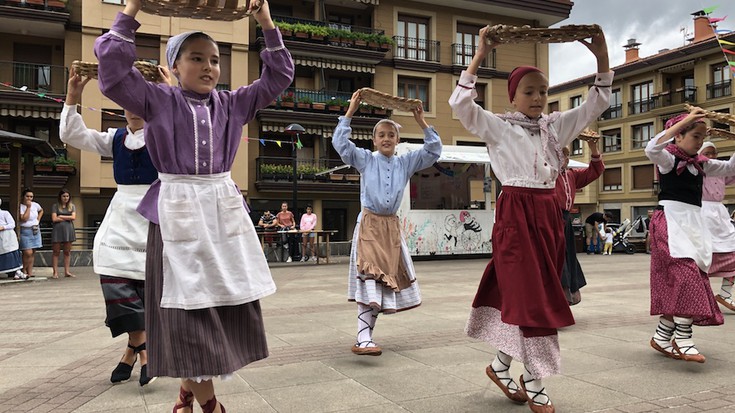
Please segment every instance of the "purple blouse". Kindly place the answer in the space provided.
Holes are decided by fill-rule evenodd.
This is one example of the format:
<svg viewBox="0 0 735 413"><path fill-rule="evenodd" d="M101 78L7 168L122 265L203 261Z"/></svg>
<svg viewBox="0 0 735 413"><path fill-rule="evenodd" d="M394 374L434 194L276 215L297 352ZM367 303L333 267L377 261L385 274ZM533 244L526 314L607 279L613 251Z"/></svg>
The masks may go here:
<svg viewBox="0 0 735 413"><path fill-rule="evenodd" d="M263 64L261 78L234 91L213 91L206 95L202 95L164 84L157 84L146 81L133 65L136 54L134 39L136 30L141 26L135 19L123 13L118 13L110 31L98 38L95 44L95 53L99 61L98 74L99 86L103 94L124 108L142 117L145 121L145 140L152 162L159 172L171 174L202 175L226 172L231 170L242 136L243 126L255 116L257 110L265 107L291 84L294 74L294 65L290 54L284 46L278 29L264 31L266 49L260 53ZM158 197L161 181L155 181L137 209L147 219L158 225Z"/></svg>
<svg viewBox="0 0 735 413"><path fill-rule="evenodd" d="M725 186L735 183L735 177L731 176L727 177L715 176L714 177L706 176L703 181L702 199L703 201L722 202L725 195Z"/></svg>

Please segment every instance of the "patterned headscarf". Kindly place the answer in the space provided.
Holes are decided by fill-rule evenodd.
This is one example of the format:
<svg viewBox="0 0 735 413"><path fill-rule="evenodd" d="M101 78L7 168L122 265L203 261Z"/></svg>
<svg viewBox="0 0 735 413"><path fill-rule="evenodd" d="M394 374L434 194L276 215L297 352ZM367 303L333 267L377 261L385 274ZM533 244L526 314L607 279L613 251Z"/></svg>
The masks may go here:
<svg viewBox="0 0 735 413"><path fill-rule="evenodd" d="M674 116L668 120L665 124L665 129L669 129L684 119L690 114L688 113L681 113L681 114ZM693 123L705 123L702 119L698 119Z"/></svg>
<svg viewBox="0 0 735 413"><path fill-rule="evenodd" d="M192 31L188 32L182 33L172 37L168 40L166 48L166 54L167 62L169 70L173 73L173 66L181 48L186 39L195 34L205 34L204 32L198 31ZM174 75L178 80L178 77L175 73Z"/></svg>

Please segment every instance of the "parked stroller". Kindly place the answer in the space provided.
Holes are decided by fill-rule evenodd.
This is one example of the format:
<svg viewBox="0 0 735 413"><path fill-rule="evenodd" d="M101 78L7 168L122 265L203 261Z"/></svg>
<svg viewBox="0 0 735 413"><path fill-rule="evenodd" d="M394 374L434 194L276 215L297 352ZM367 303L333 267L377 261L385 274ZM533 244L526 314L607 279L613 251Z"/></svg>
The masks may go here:
<svg viewBox="0 0 735 413"><path fill-rule="evenodd" d="M636 251L636 247L628 239L636 226L640 224L638 221L642 219L642 217L638 217L635 222L631 223L630 219L626 219L620 224L608 223L607 226L613 228L613 253L619 253L623 252L627 254L634 254Z"/></svg>

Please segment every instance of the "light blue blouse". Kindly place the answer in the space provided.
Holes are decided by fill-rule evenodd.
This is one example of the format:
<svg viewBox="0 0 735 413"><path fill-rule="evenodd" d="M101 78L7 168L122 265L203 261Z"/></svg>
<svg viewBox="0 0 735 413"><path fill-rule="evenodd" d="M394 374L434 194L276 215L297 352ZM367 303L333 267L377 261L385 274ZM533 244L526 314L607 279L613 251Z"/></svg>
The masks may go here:
<svg viewBox="0 0 735 413"><path fill-rule="evenodd" d="M359 171L361 175L360 186L361 184L360 196L361 206L376 214L383 215L395 215L400 205L406 187L412 175L416 172L432 166L439 158L442 148L441 140L437 132L431 127L424 129L424 144L421 150L409 152L404 154L387 157L377 151L373 152L362 148L357 148L355 144L349 140L351 133L351 118L340 116L339 121L332 138L332 144L345 164L349 164Z"/></svg>

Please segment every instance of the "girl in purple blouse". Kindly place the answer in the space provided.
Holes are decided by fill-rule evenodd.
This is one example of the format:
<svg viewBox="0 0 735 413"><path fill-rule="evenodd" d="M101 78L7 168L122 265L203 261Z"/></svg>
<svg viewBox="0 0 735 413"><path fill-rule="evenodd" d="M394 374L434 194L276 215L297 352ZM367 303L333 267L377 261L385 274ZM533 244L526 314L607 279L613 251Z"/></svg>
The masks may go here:
<svg viewBox="0 0 735 413"><path fill-rule="evenodd" d="M146 329L148 333L149 375L181 378L181 390L173 412L191 412L194 397L206 413L226 411L216 400L212 377L226 378L243 366L268 356L259 299L275 292L274 284L240 191L229 176L241 138L243 126L253 118L257 110L265 107L292 82L294 71L293 62L271 18L267 1L253 0L250 5L255 19L263 28L266 47L261 53L263 68L261 78L234 91L215 91L220 75L218 46L212 38L201 32L188 32L173 37L168 41L166 53L169 68L179 81L178 87L147 82L133 66L135 55L135 31L140 25L134 18L141 6L139 0L128 0L123 12L118 14L110 31L96 40L95 49L99 62L99 85L103 94L146 121L145 134L146 145L159 176L139 205L138 211L151 222L147 244L146 279Z"/></svg>

